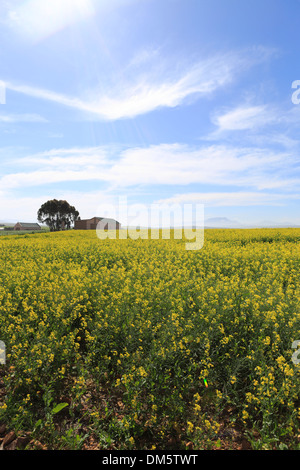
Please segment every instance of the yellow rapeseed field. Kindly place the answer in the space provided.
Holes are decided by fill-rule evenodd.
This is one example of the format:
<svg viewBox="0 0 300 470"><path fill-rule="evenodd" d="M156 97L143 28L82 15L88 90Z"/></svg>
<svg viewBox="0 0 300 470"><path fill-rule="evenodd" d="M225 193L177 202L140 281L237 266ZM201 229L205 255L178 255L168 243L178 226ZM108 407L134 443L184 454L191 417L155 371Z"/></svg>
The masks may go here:
<svg viewBox="0 0 300 470"><path fill-rule="evenodd" d="M300 229L255 229L249 230L206 230L202 250L188 251L181 239L159 240L143 239L99 240L94 231L70 231L54 233L2 236L0 240L0 339L6 345L6 364L0 365L0 422L17 432L28 432L49 448L86 448L93 445L100 449L235 448L241 438L246 437L252 448L299 449L299 377L300 365L293 361L293 342L300 339Z"/></svg>

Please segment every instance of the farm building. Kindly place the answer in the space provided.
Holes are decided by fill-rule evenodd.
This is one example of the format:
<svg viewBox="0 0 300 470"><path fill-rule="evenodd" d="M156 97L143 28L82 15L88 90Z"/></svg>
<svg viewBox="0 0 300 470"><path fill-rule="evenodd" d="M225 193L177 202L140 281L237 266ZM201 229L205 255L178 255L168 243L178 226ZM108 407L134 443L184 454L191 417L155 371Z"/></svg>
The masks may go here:
<svg viewBox="0 0 300 470"><path fill-rule="evenodd" d="M35 223L22 223L18 222L14 227L14 230L20 231L27 230L31 230L29 231L36 230L41 230L41 228L39 224Z"/></svg>
<svg viewBox="0 0 300 470"><path fill-rule="evenodd" d="M118 230L121 228L121 224L117 221L113 219L100 217L94 217L90 219L80 220L75 221L75 224L74 229L77 230L96 230L99 222L104 221L103 224L105 226L101 226L101 229L108 230Z"/></svg>

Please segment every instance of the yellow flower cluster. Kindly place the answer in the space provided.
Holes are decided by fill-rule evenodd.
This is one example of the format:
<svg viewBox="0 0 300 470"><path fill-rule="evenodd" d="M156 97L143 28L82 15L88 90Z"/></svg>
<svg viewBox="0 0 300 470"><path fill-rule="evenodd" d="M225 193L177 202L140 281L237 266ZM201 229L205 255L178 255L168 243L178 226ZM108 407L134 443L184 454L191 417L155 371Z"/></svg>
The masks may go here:
<svg viewBox="0 0 300 470"><path fill-rule="evenodd" d="M217 417L218 411L229 405L236 410L236 418L246 425L252 422L270 422L270 414L279 426L298 419L299 369L291 360L293 341L300 339L300 274L299 229L259 229L255 230L206 230L204 246L199 252L185 250L185 241L173 237L169 240L133 239L99 240L93 231L74 231L4 237L0 238L0 340L5 342L7 361L5 371L8 394L6 402L0 402L0 415L22 419L33 403L45 402L47 394L69 394L70 399L78 402L91 385L100 389L109 387L112 396L117 393L122 397L123 409L119 414L120 428L132 446L138 429L151 428L151 433L162 437L182 429L190 436L200 429L217 433L219 428L212 418L204 420L205 413L213 407ZM90 420L107 419L109 411L104 412L101 404L92 402L94 407L90 413ZM115 409L108 398L105 407ZM30 422L37 422L37 417L30 417Z"/></svg>

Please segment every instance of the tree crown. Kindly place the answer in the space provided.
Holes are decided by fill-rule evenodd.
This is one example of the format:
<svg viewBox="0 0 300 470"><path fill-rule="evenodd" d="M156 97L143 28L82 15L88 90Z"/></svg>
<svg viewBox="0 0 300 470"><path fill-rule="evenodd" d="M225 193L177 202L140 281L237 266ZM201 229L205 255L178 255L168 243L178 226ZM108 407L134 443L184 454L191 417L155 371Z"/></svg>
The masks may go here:
<svg viewBox="0 0 300 470"><path fill-rule="evenodd" d="M50 231L57 231L66 229L70 229L72 224L77 220L79 216L79 212L65 200L52 199L44 203L40 208L38 212L38 221L47 225L50 229Z"/></svg>

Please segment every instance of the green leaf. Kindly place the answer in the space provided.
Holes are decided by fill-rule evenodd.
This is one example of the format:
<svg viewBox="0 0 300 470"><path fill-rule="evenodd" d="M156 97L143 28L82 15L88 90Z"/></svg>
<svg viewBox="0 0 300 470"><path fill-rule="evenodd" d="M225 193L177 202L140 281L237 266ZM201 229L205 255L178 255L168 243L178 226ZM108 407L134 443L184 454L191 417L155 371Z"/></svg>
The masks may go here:
<svg viewBox="0 0 300 470"><path fill-rule="evenodd" d="M56 414L60 412L63 409L68 406L70 405L67 403L59 403L59 404L55 406L52 410L52 414Z"/></svg>
<svg viewBox="0 0 300 470"><path fill-rule="evenodd" d="M35 430L42 426L43 421L40 419L35 423L34 430Z"/></svg>
<svg viewBox="0 0 300 470"><path fill-rule="evenodd" d="M220 448L222 444L219 438L216 443L216 447L219 448Z"/></svg>

